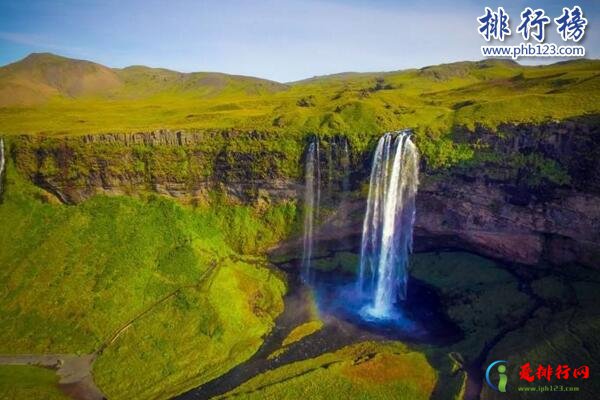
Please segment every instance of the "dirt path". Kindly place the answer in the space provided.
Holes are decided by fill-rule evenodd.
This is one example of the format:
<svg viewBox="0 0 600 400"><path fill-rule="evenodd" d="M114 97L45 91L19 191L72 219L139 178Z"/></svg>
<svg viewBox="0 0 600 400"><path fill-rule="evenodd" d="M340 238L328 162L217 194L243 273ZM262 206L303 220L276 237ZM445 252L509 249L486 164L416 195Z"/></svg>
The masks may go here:
<svg viewBox="0 0 600 400"><path fill-rule="evenodd" d="M206 279L216 270L218 263L213 263L200 277L198 282L193 284L180 287L157 300L120 327L106 340L101 345L95 352L96 355L100 355L105 349L116 341L120 336L123 333L128 329L136 322L148 314L159 305L178 294L183 290L191 288L196 288L203 284Z"/></svg>
<svg viewBox="0 0 600 400"><path fill-rule="evenodd" d="M42 354L0 355L0 365L31 365L55 370L59 378L59 388L74 400L102 400L106 398L94 382L92 372L92 367L95 360L106 348L112 344L129 328L137 321L147 315L156 307L186 288L197 287L203 283L217 268L217 263L214 263L204 272L197 283L181 287L157 300L117 329L100 346L94 353L85 355L65 354Z"/></svg>

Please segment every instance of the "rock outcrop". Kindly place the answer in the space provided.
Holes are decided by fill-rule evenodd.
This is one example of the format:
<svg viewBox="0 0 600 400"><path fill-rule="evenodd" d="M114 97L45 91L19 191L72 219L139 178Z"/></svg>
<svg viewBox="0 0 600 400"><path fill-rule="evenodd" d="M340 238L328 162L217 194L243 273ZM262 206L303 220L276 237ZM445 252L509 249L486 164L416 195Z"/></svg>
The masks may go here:
<svg viewBox="0 0 600 400"><path fill-rule="evenodd" d="M299 160L288 154L271 150L264 144L277 139L258 132L219 131L211 132L185 132L161 130L154 132L127 134L103 134L61 138L33 136L21 136L13 140L12 153L16 166L36 184L52 193L63 202L69 204L78 203L96 194L119 195L133 195L143 193L156 193L174 197L186 202L204 199L213 190L223 191L236 201L247 203L266 198L275 200L295 198L301 184L293 177L299 170Z"/></svg>
<svg viewBox="0 0 600 400"><path fill-rule="evenodd" d="M415 228L416 250L430 250L442 247L462 249L505 260L528 264L536 264L544 260L558 265L575 262L599 267L600 253L600 196L569 190L556 190L554 200L524 204L514 204L510 202L510 194L502 186L486 183L480 180L469 182L454 177L447 180L425 181L418 194L418 212Z"/></svg>
<svg viewBox="0 0 600 400"><path fill-rule="evenodd" d="M479 127L473 132L458 129L454 138L457 143L467 143L476 145L475 162L466 162L444 171L431 170L424 161L417 201L417 214L414 245L416 251L447 249L466 250L505 261L532 265L543 263L562 265L577 263L596 268L600 267L600 126L594 117L577 121L553 122L542 125L504 125L496 133ZM337 213L326 217L315 235L315 240L329 250L358 251L365 205L362 198L341 204ZM272 253L279 259L298 251L298 242L290 241L282 245ZM368 172L364 167L360 179L366 182Z"/></svg>
<svg viewBox="0 0 600 400"><path fill-rule="evenodd" d="M494 132L481 128L471 131L459 128L453 135L454 142L474 149L472 158L445 170L432 170L424 159L417 201L417 217L415 232L415 251L442 249L462 249L506 261L533 265L544 261L563 266L572 262L600 268L600 129L595 116L575 121L553 122L542 125L504 125ZM192 202L217 189L239 202L250 203L299 199L302 194L302 167L303 141L259 132L212 132L194 133L158 131L149 133L94 135L71 138L48 138L25 136L10 139L13 164L35 183L53 193L64 203L78 203L95 194L133 194L154 192ZM352 154L351 183L339 184L329 156L324 151L322 171L333 170L333 176L323 181L323 192L329 194L329 204L325 204L321 225L315 233L315 239L331 248L357 249L359 245L365 198L360 189L368 179L370 154ZM292 239L275 250L275 254L298 253L298 240ZM289 154L268 148L272 140L288 140ZM350 187L353 193L342 195L338 193L343 186ZM334 149L337 138L323 144Z"/></svg>
<svg viewBox="0 0 600 400"><path fill-rule="evenodd" d="M543 261L559 265L574 263L600 267L600 128L595 117L576 121L554 122L543 125L504 125L495 133L481 128L472 133L462 132L457 134L459 141L478 143L485 160L470 167L458 167L441 177L426 170L418 196L418 214L415 231L417 249L435 249L441 246L464 249L500 259L527 264L536 264Z"/></svg>

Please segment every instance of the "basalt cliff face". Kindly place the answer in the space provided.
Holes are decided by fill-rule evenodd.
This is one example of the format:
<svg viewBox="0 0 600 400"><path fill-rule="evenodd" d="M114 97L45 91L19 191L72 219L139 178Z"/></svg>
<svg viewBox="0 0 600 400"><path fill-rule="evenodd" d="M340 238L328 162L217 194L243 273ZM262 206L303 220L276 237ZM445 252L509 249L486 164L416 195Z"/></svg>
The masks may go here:
<svg viewBox="0 0 600 400"><path fill-rule="evenodd" d="M527 264L535 264L544 261L559 265L576 262L591 266L599 266L600 248L600 196L576 191L556 190L552 200L537 201L532 200L525 204L515 204L511 202L512 188L479 180L469 182L457 177L444 181L426 182L421 186L417 201L419 206L415 229L415 250L432 250L442 247L464 249L495 258Z"/></svg>
<svg viewBox="0 0 600 400"><path fill-rule="evenodd" d="M535 264L544 261L559 265L575 262L590 266L600 267L600 128L592 119L541 125L507 125L499 128L500 135L480 128L473 132L459 132L456 139L481 144L483 156L480 163L453 169L443 178L426 170L418 196L419 206L415 231L417 248L455 247L506 260L529 264Z"/></svg>
<svg viewBox="0 0 600 400"><path fill-rule="evenodd" d="M417 199L417 218L415 228L415 250L462 249L507 261L533 265L544 262L560 265L577 263L600 268L600 130L596 118L573 121L553 122L542 125L506 125L493 132L482 128L455 131L453 139L456 143L474 150L472 158L442 170L429 167L426 160L422 161L421 182ZM36 184L66 203L78 203L95 194L121 194L156 193L176 197L187 203L198 201L214 190L224 192L236 202L263 204L302 198L302 156L306 141L272 137L268 134L256 132L214 132L194 133L159 131L147 133L94 135L71 138L49 138L26 136L11 138L9 153L13 165ZM335 150L345 137L323 139L321 160L323 175L322 184L324 204L320 225L315 232L316 240L331 249L358 250L365 203L364 190L370 167L370 152L352 152L348 176L343 176ZM301 241L292 238L272 251L277 256L300 257ZM274 140L286 141L286 151L274 150L268 145Z"/></svg>
<svg viewBox="0 0 600 400"><path fill-rule="evenodd" d="M191 133L162 130L153 132L128 134L106 134L64 138L32 136L21 136L13 140L11 152L16 167L38 185L68 204L78 203L96 194L117 195L134 195L142 193L156 193L177 198L185 202L192 202L205 198L212 190L223 190L232 198L240 202L249 203L262 199L273 200L295 198L301 184L288 177L297 175L299 160L290 155L296 154L295 142L290 141L291 151L286 153L270 149L267 143L278 139L256 132L220 131Z"/></svg>

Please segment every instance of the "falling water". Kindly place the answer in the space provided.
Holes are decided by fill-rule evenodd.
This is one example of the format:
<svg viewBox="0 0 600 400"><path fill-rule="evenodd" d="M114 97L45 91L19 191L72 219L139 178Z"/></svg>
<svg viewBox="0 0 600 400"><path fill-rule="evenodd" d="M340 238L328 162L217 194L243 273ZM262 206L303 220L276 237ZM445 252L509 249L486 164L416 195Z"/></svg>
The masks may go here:
<svg viewBox="0 0 600 400"><path fill-rule="evenodd" d="M364 310L369 315L378 318L389 318L393 316L394 303L397 299L404 300L406 296L408 257L412 249L412 233L415 216L415 199L418 183L418 150L411 140L411 131L401 131L385 134L379 141L373 158L367 207L363 225L361 248L361 256L358 285L360 289L373 302Z"/></svg>
<svg viewBox="0 0 600 400"><path fill-rule="evenodd" d="M348 145L348 141L346 137L342 137L342 154L340 158L340 161L343 172L342 183L342 193L349 193L350 163L350 159Z"/></svg>
<svg viewBox="0 0 600 400"><path fill-rule="evenodd" d="M327 196L332 199L333 192L334 170L334 163L333 161L335 156L336 148L336 143L333 141L331 141L328 149L327 156Z"/></svg>
<svg viewBox="0 0 600 400"><path fill-rule="evenodd" d="M305 282L311 282L311 265L313 249L313 230L315 219L319 214L320 194L320 182L321 178L319 162L320 158L318 137L311 140L307 151L305 165L305 181L304 204L304 228L303 245L302 268L302 277Z"/></svg>
<svg viewBox="0 0 600 400"><path fill-rule="evenodd" d="M0 193L1 195L3 189L2 185L2 181L5 165L4 145L4 143L3 138L0 138Z"/></svg>

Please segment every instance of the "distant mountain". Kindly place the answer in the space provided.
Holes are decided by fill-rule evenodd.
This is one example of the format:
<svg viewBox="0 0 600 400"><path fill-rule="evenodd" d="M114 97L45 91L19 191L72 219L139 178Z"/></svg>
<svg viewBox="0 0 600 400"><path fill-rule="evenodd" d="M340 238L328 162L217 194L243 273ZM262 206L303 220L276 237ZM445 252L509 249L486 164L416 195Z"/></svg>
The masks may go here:
<svg viewBox="0 0 600 400"><path fill-rule="evenodd" d="M47 53L33 53L20 61L0 68L0 106L19 105L31 105L43 102L53 96L59 95L69 97L76 97L93 94L106 94L119 88L122 83L116 72L111 69L92 62L67 58Z"/></svg>
<svg viewBox="0 0 600 400"><path fill-rule="evenodd" d="M466 61L397 71L357 73L351 72L315 77L287 84L251 77L211 72L183 73L171 70L141 66L113 69L88 61L75 60L50 54L33 54L20 61L0 68L0 134L42 133L47 134L71 134L144 131L159 129L203 130L207 129L276 130L288 133L350 134L363 135L367 132L380 132L409 127L432 136L444 135L458 126L473 128L478 124L493 127L509 122L541 122L600 113L600 61L581 59L541 66L524 66L509 60Z"/></svg>
<svg viewBox="0 0 600 400"><path fill-rule="evenodd" d="M134 66L121 69L114 69L88 61L72 59L48 53L33 53L22 60L0 68L0 107L13 106L30 106L43 103L54 97L75 98L89 96L116 98L126 98L143 96L165 92L191 92L200 96L209 96L227 93L243 93L249 95L276 92L288 88L284 84L257 78L208 72L186 73L142 66Z"/></svg>
<svg viewBox="0 0 600 400"><path fill-rule="evenodd" d="M124 84L124 93L135 94L139 95L144 94L159 93L164 91L173 92L189 92L206 96L230 93L243 93L248 95L270 93L287 89L286 85L269 80L252 77L235 75L213 72L205 72L183 73L166 69L141 66L133 66L114 70Z"/></svg>

